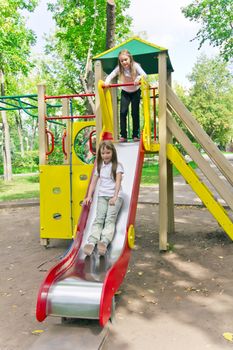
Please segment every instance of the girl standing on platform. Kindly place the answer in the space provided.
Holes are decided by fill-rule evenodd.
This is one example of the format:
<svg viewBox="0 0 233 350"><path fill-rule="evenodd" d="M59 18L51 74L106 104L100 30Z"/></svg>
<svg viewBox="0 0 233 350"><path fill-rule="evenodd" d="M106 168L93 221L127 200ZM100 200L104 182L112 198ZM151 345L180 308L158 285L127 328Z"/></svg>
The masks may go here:
<svg viewBox="0 0 233 350"><path fill-rule="evenodd" d="M128 50L122 50L118 56L118 65L107 77L105 81L105 85L107 88L112 79L118 76L121 83L134 83L134 86L123 86L121 91L120 114L120 142L127 142L127 116L129 108L129 104L131 103L132 111L133 126L133 130L132 137L134 141L139 141L139 127L140 129L139 122L140 118L139 114L140 108L139 110L141 91L139 85L140 80L142 76L146 76L146 74L138 63L134 61L133 57Z"/></svg>
<svg viewBox="0 0 233 350"><path fill-rule="evenodd" d="M123 202L121 185L122 177L124 171L122 165L118 162L116 149L111 141L101 141L97 155L97 166L89 188L87 196L83 201L83 205L88 205L92 200L92 196L96 187L98 179L100 180L98 196L96 217L93 223L90 235L87 242L84 247L84 253L90 256L94 250L96 243L99 255L105 255L108 246L112 241L114 236L117 217Z"/></svg>

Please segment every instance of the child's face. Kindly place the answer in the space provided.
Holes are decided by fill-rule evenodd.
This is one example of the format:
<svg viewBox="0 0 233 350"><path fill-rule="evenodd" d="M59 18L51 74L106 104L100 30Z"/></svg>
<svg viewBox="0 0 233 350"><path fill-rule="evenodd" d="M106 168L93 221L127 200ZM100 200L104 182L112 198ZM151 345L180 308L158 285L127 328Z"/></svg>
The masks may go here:
<svg viewBox="0 0 233 350"><path fill-rule="evenodd" d="M111 162L112 158L112 150L108 149L105 147L101 149L101 157L105 164L109 164L107 163Z"/></svg>
<svg viewBox="0 0 233 350"><path fill-rule="evenodd" d="M131 64L130 59L130 57L126 55L122 54L119 56L119 60L121 64L123 67L124 68L129 68L130 66L130 62Z"/></svg>

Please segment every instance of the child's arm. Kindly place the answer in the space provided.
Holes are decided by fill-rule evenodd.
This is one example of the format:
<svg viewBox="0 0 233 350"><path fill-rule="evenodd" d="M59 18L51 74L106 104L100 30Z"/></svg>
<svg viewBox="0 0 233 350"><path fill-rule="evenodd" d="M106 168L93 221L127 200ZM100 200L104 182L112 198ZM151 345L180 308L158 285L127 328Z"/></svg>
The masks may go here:
<svg viewBox="0 0 233 350"><path fill-rule="evenodd" d="M139 75L137 76L134 82L136 85L139 83L142 77L146 77L147 75L143 69L141 68L140 64L136 63L135 62L136 68L136 70Z"/></svg>
<svg viewBox="0 0 233 350"><path fill-rule="evenodd" d="M88 193L86 197L83 201L82 205L88 205L92 200L92 196L94 192L98 179L98 176L97 175L93 175L93 177L89 188Z"/></svg>
<svg viewBox="0 0 233 350"><path fill-rule="evenodd" d="M109 83L110 85L111 80L115 78L119 73L119 68L118 66L106 77L105 82L105 86L108 87Z"/></svg>
<svg viewBox="0 0 233 350"><path fill-rule="evenodd" d="M122 173L120 172L116 174L116 183L114 195L109 201L110 206L111 205L115 205L115 203L118 197L118 194L120 190L122 178Z"/></svg>

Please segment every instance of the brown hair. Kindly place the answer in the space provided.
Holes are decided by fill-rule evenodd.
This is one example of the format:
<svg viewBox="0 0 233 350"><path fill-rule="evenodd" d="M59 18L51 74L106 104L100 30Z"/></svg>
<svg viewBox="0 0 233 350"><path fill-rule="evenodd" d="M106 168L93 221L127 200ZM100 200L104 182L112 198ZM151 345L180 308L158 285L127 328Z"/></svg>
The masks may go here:
<svg viewBox="0 0 233 350"><path fill-rule="evenodd" d="M112 176L115 181L116 181L116 173L118 161L117 158L117 153L115 147L112 142L113 141L107 140L105 140L100 142L97 154L97 169L98 175L100 175L100 171L103 161L101 155L101 150L103 150L105 148L112 151L112 160L111 158L112 166Z"/></svg>
<svg viewBox="0 0 233 350"><path fill-rule="evenodd" d="M136 63L135 62L132 55L131 54L128 50L124 49L125 50L120 51L118 55L118 59L119 73L120 77L124 75L124 69L120 61L120 57L121 55L125 55L129 57L130 59L130 73L133 79L137 78L136 77L136 71L134 63Z"/></svg>

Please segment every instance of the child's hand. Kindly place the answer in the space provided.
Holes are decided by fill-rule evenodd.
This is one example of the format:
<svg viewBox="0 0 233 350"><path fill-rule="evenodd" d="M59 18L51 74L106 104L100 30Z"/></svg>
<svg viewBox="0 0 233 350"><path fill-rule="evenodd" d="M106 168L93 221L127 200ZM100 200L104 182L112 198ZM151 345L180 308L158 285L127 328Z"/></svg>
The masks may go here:
<svg viewBox="0 0 233 350"><path fill-rule="evenodd" d="M141 83L138 81L134 81L134 85L137 86Z"/></svg>
<svg viewBox="0 0 233 350"><path fill-rule="evenodd" d="M109 87L110 84L107 84L105 82L103 86L106 88L110 88Z"/></svg>
<svg viewBox="0 0 233 350"><path fill-rule="evenodd" d="M87 197L83 200L82 205L82 206L86 206L90 204L92 202L92 198L91 197Z"/></svg>
<svg viewBox="0 0 233 350"><path fill-rule="evenodd" d="M118 197L113 196L115 197L112 197L109 201L109 205L115 205L117 198Z"/></svg>

